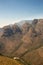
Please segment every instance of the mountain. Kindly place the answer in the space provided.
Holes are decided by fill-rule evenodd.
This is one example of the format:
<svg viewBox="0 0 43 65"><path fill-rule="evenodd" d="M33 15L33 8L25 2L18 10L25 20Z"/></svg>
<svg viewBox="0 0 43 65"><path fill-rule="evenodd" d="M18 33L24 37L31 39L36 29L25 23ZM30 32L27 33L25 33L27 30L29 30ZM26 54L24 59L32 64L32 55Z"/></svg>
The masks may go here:
<svg viewBox="0 0 43 65"><path fill-rule="evenodd" d="M3 33L3 30L4 29L0 28L0 38Z"/></svg>
<svg viewBox="0 0 43 65"><path fill-rule="evenodd" d="M20 28L16 25L11 26L13 27L7 26L3 27L4 31L3 30L3 34L0 39L0 49L0 53L1 51L3 55L11 56L9 55L12 54L13 50L14 52L18 46L22 44L21 42L22 32ZM1 50L2 49L3 47L3 50Z"/></svg>
<svg viewBox="0 0 43 65"><path fill-rule="evenodd" d="M21 28L22 28L22 33L25 34L30 30L28 29L32 26L31 25L28 21L28 24L27 22L23 24Z"/></svg>
<svg viewBox="0 0 43 65"><path fill-rule="evenodd" d="M22 59L23 63L24 61L26 65L28 65L28 64L33 65L43 65L43 19L35 19L30 21L32 21L30 24L29 21L25 21L25 23L24 23L20 25L20 23L18 26L18 23L11 26L11 25L6 26L1 29L3 29L3 33L0 37L0 54L6 56L10 57L11 58L17 57L21 59ZM27 64L26 64L26 63L27 63Z"/></svg>
<svg viewBox="0 0 43 65"><path fill-rule="evenodd" d="M32 20L23 20L21 21L20 21L17 23L16 24L21 27L23 24L28 23L32 23Z"/></svg>

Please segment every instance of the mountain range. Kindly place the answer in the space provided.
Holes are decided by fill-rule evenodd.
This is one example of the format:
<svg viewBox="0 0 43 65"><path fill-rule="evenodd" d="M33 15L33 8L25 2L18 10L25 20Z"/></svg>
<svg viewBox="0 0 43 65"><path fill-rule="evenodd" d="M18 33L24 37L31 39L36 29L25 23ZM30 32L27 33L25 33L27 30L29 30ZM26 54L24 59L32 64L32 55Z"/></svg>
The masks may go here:
<svg viewBox="0 0 43 65"><path fill-rule="evenodd" d="M43 65L43 19L35 19L33 20L28 20L22 21L19 23L18 23L11 25L5 26L2 28L0 28L0 55L6 56L10 58L12 58L17 57L21 59L26 63L28 63L25 65L30 65L28 64L33 65ZM29 24L29 22L30 22L30 23Z"/></svg>

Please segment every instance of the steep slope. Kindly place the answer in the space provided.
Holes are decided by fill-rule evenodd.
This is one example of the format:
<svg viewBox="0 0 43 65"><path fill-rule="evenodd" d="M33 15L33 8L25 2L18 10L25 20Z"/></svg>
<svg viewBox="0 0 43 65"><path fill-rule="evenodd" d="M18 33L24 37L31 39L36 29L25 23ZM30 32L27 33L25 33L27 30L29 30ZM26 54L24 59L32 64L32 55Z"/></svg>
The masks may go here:
<svg viewBox="0 0 43 65"><path fill-rule="evenodd" d="M33 28L30 28L29 32L23 37L23 40L26 43L26 45L24 44L25 47L27 45L27 48L26 48L27 50L21 56L23 59L29 63L30 61L31 65L43 65L43 20L39 20L37 21L37 24L35 23L35 26L34 27L32 26ZM28 48L28 49L27 48Z"/></svg>
<svg viewBox="0 0 43 65"><path fill-rule="evenodd" d="M1 47L3 47L3 45L4 45L4 47L3 50L0 50L0 54L2 52L3 55L12 56L12 53L15 52L16 48L19 47L22 43L21 43L22 32L21 29L17 25L13 25L11 28L10 26L5 26L3 29L4 29L3 35L1 36L1 38L0 38L0 49L2 49ZM1 44L1 43L3 43ZM4 44L2 45L2 44Z"/></svg>
<svg viewBox="0 0 43 65"><path fill-rule="evenodd" d="M29 31L29 29L31 26L31 24L26 22L22 25L22 33L25 34Z"/></svg>
<svg viewBox="0 0 43 65"><path fill-rule="evenodd" d="M21 61L17 61L13 59L7 57L1 56L0 57L0 65L23 65L23 64L19 62Z"/></svg>
<svg viewBox="0 0 43 65"><path fill-rule="evenodd" d="M28 51L28 53L26 53L23 57L24 60L28 62L26 63L30 63L32 65L43 65L43 53L42 49L43 51L43 47L40 47L40 48L32 50L33 51L29 50L31 51Z"/></svg>
<svg viewBox="0 0 43 65"><path fill-rule="evenodd" d="M32 24L26 23L23 24L22 27L18 27L20 26L13 24L15 25L9 26L7 26L3 27L4 31L3 30L3 34L0 39L0 53L3 55L10 57L17 57L22 58L28 65L28 63L32 65L43 65L43 19L34 19L32 22ZM38 61L38 62L37 63L37 61Z"/></svg>
<svg viewBox="0 0 43 65"><path fill-rule="evenodd" d="M18 56L22 58L27 62L29 63L29 61L31 65L34 65L32 64L37 65L43 65L43 57L41 57L41 55L43 56L43 51L41 51L39 50L43 50L42 46L43 48L43 20L38 20L36 25L36 23L34 23L35 25L34 27L32 23L32 27L29 28L29 32L28 30L27 32L24 36L23 34L22 41L23 43L15 53L15 56ZM40 54L39 55L40 52L42 53ZM33 19L33 21L34 21L34 20ZM33 53L33 51L34 51L34 52ZM30 60L31 59L33 60ZM37 63L37 61L38 61L38 62Z"/></svg>
<svg viewBox="0 0 43 65"><path fill-rule="evenodd" d="M0 29L0 37L1 37L3 33L3 29L1 27Z"/></svg>

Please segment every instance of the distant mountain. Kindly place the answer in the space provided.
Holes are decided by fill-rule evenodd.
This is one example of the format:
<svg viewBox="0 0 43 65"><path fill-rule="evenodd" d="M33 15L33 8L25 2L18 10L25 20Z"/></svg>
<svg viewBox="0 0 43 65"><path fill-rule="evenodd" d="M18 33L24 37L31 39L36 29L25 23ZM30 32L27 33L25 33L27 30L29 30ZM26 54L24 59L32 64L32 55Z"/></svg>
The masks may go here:
<svg viewBox="0 0 43 65"><path fill-rule="evenodd" d="M23 20L18 23L16 23L17 25L21 27L23 24L28 23L32 23L32 20Z"/></svg>
<svg viewBox="0 0 43 65"><path fill-rule="evenodd" d="M6 26L1 29L3 29L3 33L0 37L0 54L4 55L5 56L11 57L11 58L15 57L19 57L19 58L24 60L26 62L24 63L28 63L27 64L28 65L29 62L30 65L43 65L43 19L35 19L30 22L32 23L28 23L31 21L26 21L20 22L20 24L18 23L11 26L11 25ZM22 23L23 24L21 24L21 23Z"/></svg>
<svg viewBox="0 0 43 65"><path fill-rule="evenodd" d="M4 29L0 28L0 37L3 33L3 30Z"/></svg>

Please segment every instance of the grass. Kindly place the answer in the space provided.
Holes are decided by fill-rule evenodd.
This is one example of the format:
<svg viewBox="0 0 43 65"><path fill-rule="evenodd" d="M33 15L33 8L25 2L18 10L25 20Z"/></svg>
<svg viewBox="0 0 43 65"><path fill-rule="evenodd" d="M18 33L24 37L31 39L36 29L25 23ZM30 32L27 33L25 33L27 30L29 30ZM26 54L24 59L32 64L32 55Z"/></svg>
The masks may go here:
<svg viewBox="0 0 43 65"><path fill-rule="evenodd" d="M18 61L7 57L1 56L0 57L0 65L22 65L24 64L20 63L20 60L18 63Z"/></svg>

